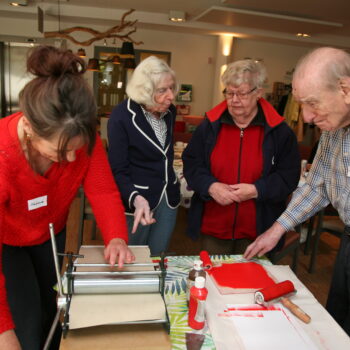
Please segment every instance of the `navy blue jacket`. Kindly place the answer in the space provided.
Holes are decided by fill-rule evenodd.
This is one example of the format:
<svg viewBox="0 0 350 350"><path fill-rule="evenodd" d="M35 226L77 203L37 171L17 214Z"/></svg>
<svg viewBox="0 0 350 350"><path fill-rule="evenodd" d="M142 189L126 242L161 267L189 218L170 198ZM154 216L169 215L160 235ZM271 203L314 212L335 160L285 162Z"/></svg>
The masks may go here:
<svg viewBox="0 0 350 350"><path fill-rule="evenodd" d="M256 224L257 236L269 228L285 209L287 198L297 186L300 176L300 158L297 141L295 134L267 101L260 98L259 102L264 113L266 121L264 128L263 153L263 172L261 176L255 183L258 194L256 201ZM203 203L212 199L207 192L211 184L218 181L210 172L210 156L215 146L217 137L221 127L220 115L227 109L226 100L207 113L206 118L196 129L189 144L183 153L184 175L190 188L195 191L191 201L187 234L194 239L199 237L202 219ZM277 249L283 244L283 240L277 245Z"/></svg>
<svg viewBox="0 0 350 350"><path fill-rule="evenodd" d="M119 188L125 208L127 213L133 213L134 209L133 204L135 197L139 194L148 200L151 209L157 207L164 193L169 206L173 208L178 207L180 200L179 184L173 168L173 159L174 155L173 146L173 131L176 115L176 108L172 104L164 118L167 126L167 135L164 149L158 140L153 129L146 119L139 104L130 99L127 99L113 109L108 124L108 138L109 142L108 151L109 160L115 180Z"/></svg>

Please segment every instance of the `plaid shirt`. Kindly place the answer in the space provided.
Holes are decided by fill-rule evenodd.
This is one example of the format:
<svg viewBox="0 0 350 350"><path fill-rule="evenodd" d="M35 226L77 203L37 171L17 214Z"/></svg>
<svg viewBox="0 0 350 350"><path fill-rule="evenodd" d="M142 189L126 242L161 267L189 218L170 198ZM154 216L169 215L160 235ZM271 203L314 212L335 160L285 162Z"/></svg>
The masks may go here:
<svg viewBox="0 0 350 350"><path fill-rule="evenodd" d="M331 203L338 212L340 217L345 224L350 227L350 127L330 132L323 132L321 136L318 148L313 164L307 177L304 185L296 189L290 202L286 210L277 221L288 231L298 224L303 222Z"/></svg>
<svg viewBox="0 0 350 350"><path fill-rule="evenodd" d="M148 111L143 107L141 106L143 112L148 122L151 126L154 131L156 136L158 140L164 149L167 133L167 128L166 123L164 119L164 117L169 111L161 113L160 117L159 119L155 117L152 113Z"/></svg>

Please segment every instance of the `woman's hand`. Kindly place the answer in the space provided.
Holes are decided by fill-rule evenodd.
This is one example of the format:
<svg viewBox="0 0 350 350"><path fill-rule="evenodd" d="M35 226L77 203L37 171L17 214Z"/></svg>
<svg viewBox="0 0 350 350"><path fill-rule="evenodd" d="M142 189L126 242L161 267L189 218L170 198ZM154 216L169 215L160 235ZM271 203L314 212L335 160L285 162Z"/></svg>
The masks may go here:
<svg viewBox="0 0 350 350"><path fill-rule="evenodd" d="M258 236L254 242L248 246L243 256L246 259L250 259L257 255L259 258L274 248L282 236L285 232L285 229L276 221L269 229L262 234Z"/></svg>
<svg viewBox="0 0 350 350"><path fill-rule="evenodd" d="M0 350L21 350L21 346L14 331L15 330L8 330L0 334Z"/></svg>
<svg viewBox="0 0 350 350"><path fill-rule="evenodd" d="M104 252L105 260L109 262L112 266L115 265L115 264L118 259L118 268L122 268L124 264L124 262L128 263L132 263L135 259L135 257L123 239L117 238L115 238L110 241L108 245L105 249Z"/></svg>
<svg viewBox="0 0 350 350"><path fill-rule="evenodd" d="M141 195L137 195L133 203L135 208L134 217L134 222L132 230L132 233L135 233L140 222L144 226L152 224L156 222L156 221L153 217L153 212L151 212L148 201L143 197Z"/></svg>
<svg viewBox="0 0 350 350"><path fill-rule="evenodd" d="M223 183L217 182L213 182L210 186L208 190L209 195L219 204L223 206L231 204L235 201L234 192L234 190L228 185Z"/></svg>
<svg viewBox="0 0 350 350"><path fill-rule="evenodd" d="M257 198L258 194L257 190L254 184L251 184L242 183L238 184L230 185L229 184L230 188L234 190L233 194L236 202L242 202L253 198Z"/></svg>

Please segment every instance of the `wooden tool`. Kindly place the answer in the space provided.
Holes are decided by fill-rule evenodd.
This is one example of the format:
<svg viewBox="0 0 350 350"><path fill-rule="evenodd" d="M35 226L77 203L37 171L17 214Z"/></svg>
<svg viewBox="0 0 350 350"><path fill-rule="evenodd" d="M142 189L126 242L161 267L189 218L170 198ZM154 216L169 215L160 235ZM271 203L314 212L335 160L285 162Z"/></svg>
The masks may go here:
<svg viewBox="0 0 350 350"><path fill-rule="evenodd" d="M255 302L262 305L266 305L268 302L275 301L273 302L280 300L283 305L292 313L298 318L305 323L310 323L311 317L307 314L298 306L288 299L287 295L295 294L296 292L294 285L291 281L287 280L276 284L269 287L264 288L256 292L255 293Z"/></svg>
<svg viewBox="0 0 350 350"><path fill-rule="evenodd" d="M302 310L302 309L287 298L285 297L281 297L281 303L288 309L297 317L302 321L307 324L311 322L311 317Z"/></svg>

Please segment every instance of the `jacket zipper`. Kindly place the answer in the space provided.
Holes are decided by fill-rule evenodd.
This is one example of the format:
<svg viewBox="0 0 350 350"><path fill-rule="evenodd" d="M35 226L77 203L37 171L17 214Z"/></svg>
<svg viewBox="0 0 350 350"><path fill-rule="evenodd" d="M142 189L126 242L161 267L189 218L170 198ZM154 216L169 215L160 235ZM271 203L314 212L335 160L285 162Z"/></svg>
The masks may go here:
<svg viewBox="0 0 350 350"><path fill-rule="evenodd" d="M240 176L241 162L242 152L242 148L244 133L244 128L241 128L240 131L240 143L239 150L238 167L237 180L237 184L240 183ZM232 235L232 239L234 239L234 234L237 221L239 203L235 203L234 212L234 218Z"/></svg>

